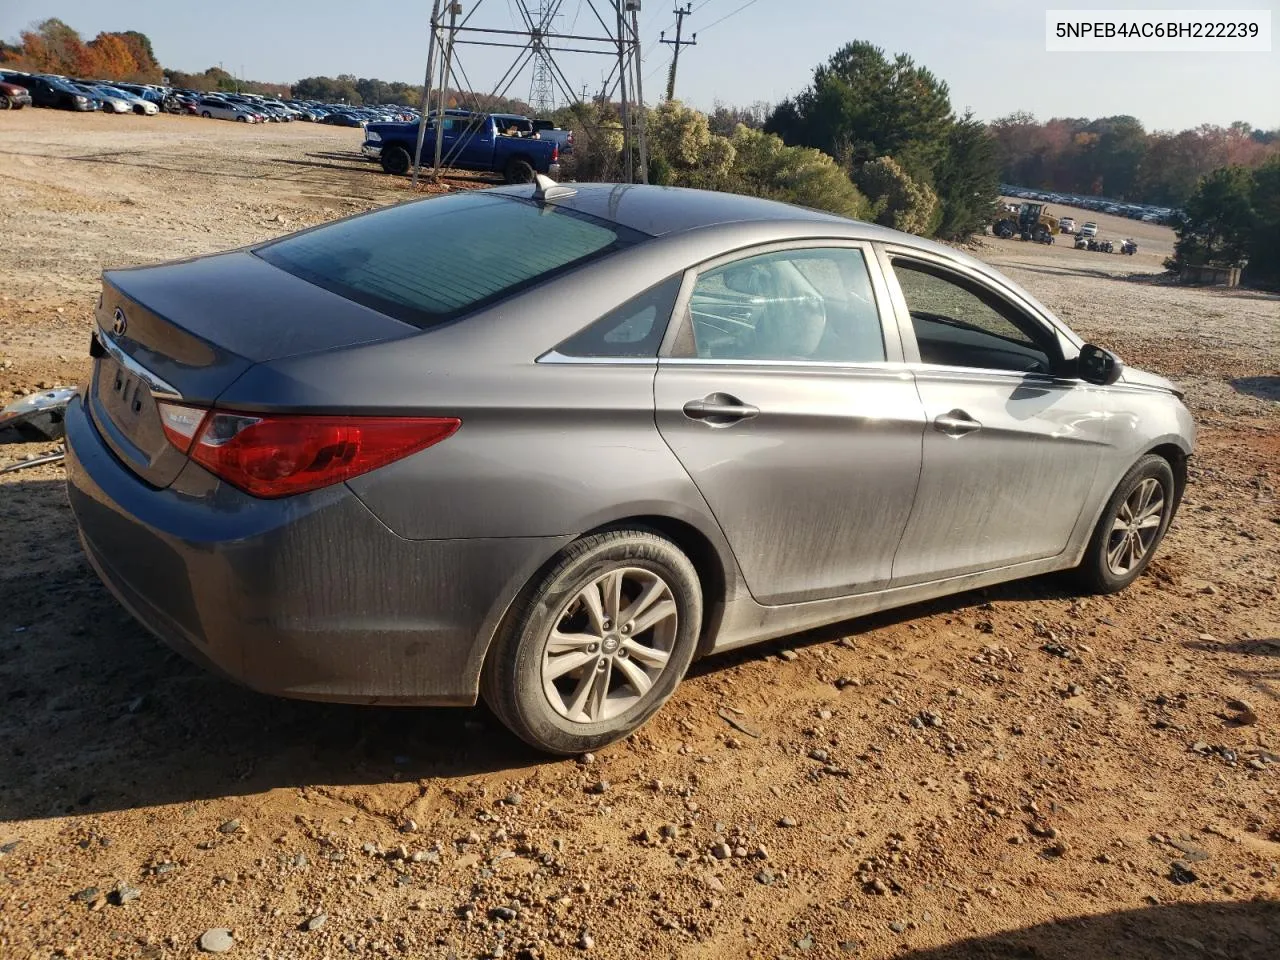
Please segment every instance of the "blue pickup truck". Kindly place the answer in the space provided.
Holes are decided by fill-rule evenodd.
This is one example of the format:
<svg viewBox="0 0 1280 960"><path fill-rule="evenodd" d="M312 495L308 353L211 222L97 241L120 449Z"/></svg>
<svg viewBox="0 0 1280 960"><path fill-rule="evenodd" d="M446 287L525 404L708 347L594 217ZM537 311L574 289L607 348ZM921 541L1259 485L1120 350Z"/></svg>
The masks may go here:
<svg viewBox="0 0 1280 960"><path fill-rule="evenodd" d="M555 142L532 137L504 135L499 120L492 115L460 110L447 110L440 120L443 133L441 153L442 164L452 168L501 174L508 183L532 182L537 172L555 177L559 170L559 146ZM417 122L368 123L362 154L378 161L386 172L398 175L408 173L412 168L418 129ZM429 167L435 156L436 117L430 116L428 121L421 157L422 166Z"/></svg>

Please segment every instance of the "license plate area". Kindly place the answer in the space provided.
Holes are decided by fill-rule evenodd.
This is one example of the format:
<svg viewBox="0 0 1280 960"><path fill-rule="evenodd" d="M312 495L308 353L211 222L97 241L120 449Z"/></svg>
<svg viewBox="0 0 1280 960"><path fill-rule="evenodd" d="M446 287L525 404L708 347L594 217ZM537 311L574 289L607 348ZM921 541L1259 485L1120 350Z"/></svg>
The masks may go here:
<svg viewBox="0 0 1280 960"><path fill-rule="evenodd" d="M93 352L97 355L93 374L91 413L103 437L119 458L147 481L157 486L168 485L186 459L169 444L164 434L155 399L149 385L144 378L129 370L110 353L98 346Z"/></svg>

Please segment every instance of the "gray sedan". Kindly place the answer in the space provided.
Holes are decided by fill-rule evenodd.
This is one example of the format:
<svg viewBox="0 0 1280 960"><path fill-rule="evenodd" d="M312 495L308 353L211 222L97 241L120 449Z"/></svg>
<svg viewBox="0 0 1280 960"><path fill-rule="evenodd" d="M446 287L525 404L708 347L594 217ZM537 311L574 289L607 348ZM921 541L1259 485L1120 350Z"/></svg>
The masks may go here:
<svg viewBox="0 0 1280 960"><path fill-rule="evenodd" d="M558 185L542 182L410 202L228 253L164 265L106 272L97 313L93 378L67 411L69 495L87 556L111 591L147 628L191 657L258 690L291 697L379 704L472 704L480 697L527 742L560 754L592 749L635 730L669 697L694 657L1012 579L1071 569L1088 591L1124 589L1149 563L1181 499L1196 429L1174 386L1077 337L1020 287L958 251L882 228L744 196L640 186Z"/></svg>

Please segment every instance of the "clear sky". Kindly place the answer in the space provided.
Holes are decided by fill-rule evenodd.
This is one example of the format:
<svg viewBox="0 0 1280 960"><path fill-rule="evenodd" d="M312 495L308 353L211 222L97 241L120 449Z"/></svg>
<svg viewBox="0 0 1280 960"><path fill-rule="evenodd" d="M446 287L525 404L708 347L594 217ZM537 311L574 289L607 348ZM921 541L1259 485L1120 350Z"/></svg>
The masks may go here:
<svg viewBox="0 0 1280 960"><path fill-rule="evenodd" d="M1132 114L1155 130L1243 120L1264 128L1280 127L1280 37L1274 37L1272 53L1046 53L1044 9L1146 8L1271 9L1276 32L1280 30L1280 0L1156 0L1048 0L872 0L753 0L692 0L694 13L686 19L686 34L698 32L698 45L682 50L676 96L705 110L718 100L734 104L779 100L806 86L814 66L849 39L869 40L891 53L905 52L949 83L955 108L971 107L985 120L1023 109L1039 117ZM0 0L0 37L12 40L28 25L50 16L62 18L88 39L101 30L137 29L149 35L162 65L197 72L215 64L253 79L286 83L308 75L344 73L421 83L430 0L218 0L212 3L186 3L179 0ZM645 98L652 103L665 84L671 48L657 43L659 30L674 36L673 0L645 0L640 17L645 59ZM493 89L517 51L459 46L458 61L476 89ZM598 88L611 63L607 57L564 53L557 61L574 87ZM509 29L520 21L516 0L463 1L466 10L476 9L470 25ZM585 0L563 0L555 27L562 32L599 35L603 29ZM531 75L526 68L510 92L528 98Z"/></svg>

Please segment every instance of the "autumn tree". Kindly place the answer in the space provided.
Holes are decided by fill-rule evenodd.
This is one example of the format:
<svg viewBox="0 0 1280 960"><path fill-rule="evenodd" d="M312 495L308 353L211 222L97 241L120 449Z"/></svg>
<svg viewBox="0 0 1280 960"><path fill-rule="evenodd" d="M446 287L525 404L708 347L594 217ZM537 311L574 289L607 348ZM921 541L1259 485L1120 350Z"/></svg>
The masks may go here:
<svg viewBox="0 0 1280 960"><path fill-rule="evenodd" d="M129 46L119 34L111 33L101 33L88 44L88 52L92 61L92 67L88 72L90 76L118 80L130 78L137 73L138 65Z"/></svg>

